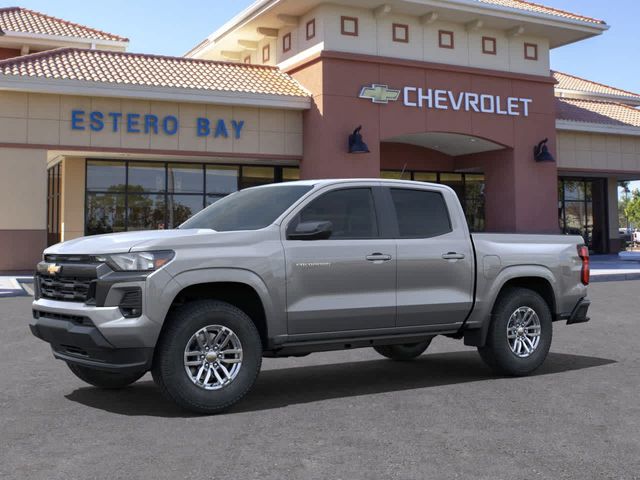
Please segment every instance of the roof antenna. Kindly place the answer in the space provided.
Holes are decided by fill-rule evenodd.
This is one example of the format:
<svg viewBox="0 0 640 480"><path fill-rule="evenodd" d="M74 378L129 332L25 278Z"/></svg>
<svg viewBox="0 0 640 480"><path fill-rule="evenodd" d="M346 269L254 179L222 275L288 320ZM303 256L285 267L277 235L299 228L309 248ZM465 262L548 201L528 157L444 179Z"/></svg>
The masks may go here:
<svg viewBox="0 0 640 480"><path fill-rule="evenodd" d="M405 173L407 167L407 163L405 163L402 169L400 177L400 180L402 180Z"/></svg>

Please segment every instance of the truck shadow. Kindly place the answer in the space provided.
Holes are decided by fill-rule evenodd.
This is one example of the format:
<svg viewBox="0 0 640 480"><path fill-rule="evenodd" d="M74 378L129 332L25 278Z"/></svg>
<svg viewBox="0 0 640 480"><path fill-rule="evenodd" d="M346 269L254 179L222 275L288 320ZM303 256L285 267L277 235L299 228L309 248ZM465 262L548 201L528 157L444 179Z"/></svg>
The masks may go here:
<svg viewBox="0 0 640 480"><path fill-rule="evenodd" d="M459 352L425 355L414 361L402 363L383 359L378 360L263 370L254 388L245 399L226 414L265 410L325 400L434 387L499 379L482 362L475 351ZM80 388L67 395L67 399L90 407L128 416L187 417L197 416L183 411L163 397L152 381L141 381L126 389L118 391L106 391L90 387ZM545 363L533 376L545 376L617 363L611 359L556 353L550 353Z"/></svg>

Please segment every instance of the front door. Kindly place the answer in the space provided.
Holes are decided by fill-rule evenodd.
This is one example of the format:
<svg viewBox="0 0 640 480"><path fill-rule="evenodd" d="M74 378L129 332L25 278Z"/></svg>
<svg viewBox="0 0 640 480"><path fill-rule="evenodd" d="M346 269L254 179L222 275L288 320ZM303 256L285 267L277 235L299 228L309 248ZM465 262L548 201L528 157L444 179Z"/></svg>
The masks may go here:
<svg viewBox="0 0 640 480"><path fill-rule="evenodd" d="M453 228L443 191L423 189L391 188L390 192L398 223L397 258L397 327L443 325L463 322L471 309L473 297L473 253L466 229L461 224ZM450 192L451 201L458 201ZM464 222L464 218L459 218L458 223Z"/></svg>
<svg viewBox="0 0 640 480"><path fill-rule="evenodd" d="M289 225L288 229L295 228L299 223L312 222L332 222L332 233L330 238L321 240L284 240L287 276L287 306L289 335L328 332L338 332L393 327L395 322L396 290L396 250L395 239L381 239L372 189L350 187L332 190L309 202Z"/></svg>

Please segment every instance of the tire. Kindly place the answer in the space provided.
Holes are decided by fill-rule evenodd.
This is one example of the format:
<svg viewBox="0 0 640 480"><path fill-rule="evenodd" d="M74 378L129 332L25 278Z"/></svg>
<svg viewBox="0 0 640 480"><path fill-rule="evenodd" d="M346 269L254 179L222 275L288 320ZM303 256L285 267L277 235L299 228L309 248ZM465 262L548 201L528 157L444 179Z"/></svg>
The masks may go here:
<svg viewBox="0 0 640 480"><path fill-rule="evenodd" d="M427 340L419 343L411 344L386 345L376 346L373 347L376 352L385 357L397 361L409 361L414 359L421 355L428 348L432 341L432 337Z"/></svg>
<svg viewBox="0 0 640 480"><path fill-rule="evenodd" d="M69 369L80 379L84 382L99 388L108 389L119 389L127 387L142 377L147 372L125 373L109 372L85 367L71 363L67 363Z"/></svg>
<svg viewBox="0 0 640 480"><path fill-rule="evenodd" d="M525 376L530 374L542 365L548 354L552 340L552 317L549 307L543 298L537 293L531 290L523 288L514 288L506 291L499 297L492 315L485 346L477 348L483 361L498 374L510 376ZM526 325L529 321L527 330L519 331L517 325ZM508 338L507 330L509 323L513 320L510 334L512 338ZM517 340L522 337L520 348L518 352ZM535 332L539 332L537 343ZM535 318L531 315L530 310L535 313ZM535 319L539 325L538 330Z"/></svg>
<svg viewBox="0 0 640 480"><path fill-rule="evenodd" d="M165 396L184 409L196 413L213 414L222 412L241 400L253 386L260 370L262 359L262 341L254 323L243 311L225 302L210 300L203 300L186 304L171 314L156 348L152 370L152 377ZM220 347L228 336L227 344L215 351L235 352L232 354L224 353L216 360L213 345ZM234 363L226 363L225 359L232 355ZM206 354L202 355L186 355L191 351ZM185 365L187 361L198 365L192 366ZM217 341L220 332L224 335ZM209 355L214 355L210 360Z"/></svg>

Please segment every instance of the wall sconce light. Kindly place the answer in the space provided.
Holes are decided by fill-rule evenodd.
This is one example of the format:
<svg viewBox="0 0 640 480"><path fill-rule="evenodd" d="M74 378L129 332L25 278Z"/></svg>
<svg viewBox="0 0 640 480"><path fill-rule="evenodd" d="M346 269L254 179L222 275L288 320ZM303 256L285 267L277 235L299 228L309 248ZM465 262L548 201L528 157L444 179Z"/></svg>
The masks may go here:
<svg viewBox="0 0 640 480"><path fill-rule="evenodd" d="M354 131L349 137L348 150L349 154L356 154L371 153L368 147L364 141L362 136L360 132L363 126L358 126Z"/></svg>
<svg viewBox="0 0 640 480"><path fill-rule="evenodd" d="M547 146L548 138L546 138L537 144L534 148L534 158L536 162L555 162L555 158L553 156L549 151Z"/></svg>

